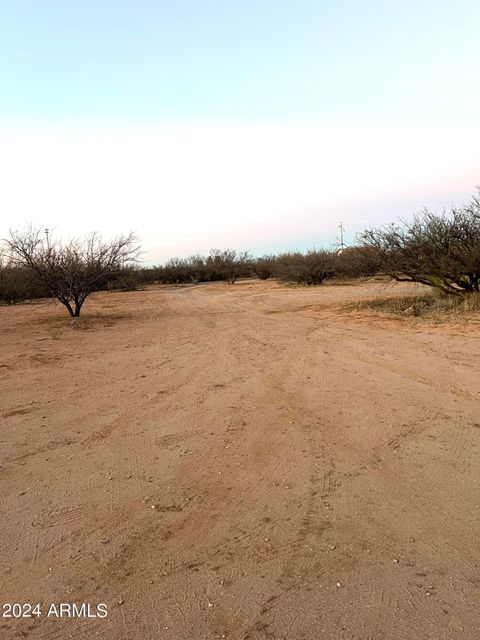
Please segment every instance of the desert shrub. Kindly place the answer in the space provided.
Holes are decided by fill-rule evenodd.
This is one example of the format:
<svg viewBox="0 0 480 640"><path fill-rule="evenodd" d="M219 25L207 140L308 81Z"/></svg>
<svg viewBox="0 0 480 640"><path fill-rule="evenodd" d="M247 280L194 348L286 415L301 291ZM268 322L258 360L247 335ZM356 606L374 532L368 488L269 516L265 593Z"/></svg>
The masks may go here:
<svg viewBox="0 0 480 640"><path fill-rule="evenodd" d="M324 250L317 250L313 249L305 253L297 252L289 252L279 255L275 263L275 275L284 281L300 284L316 285L320 284L327 278L332 277L334 273L335 257L335 253Z"/></svg>
<svg viewBox="0 0 480 640"><path fill-rule="evenodd" d="M185 259L175 257L168 260L163 267L162 272L162 281L167 284L179 284L191 281L190 280L188 272L188 265Z"/></svg>
<svg viewBox="0 0 480 640"><path fill-rule="evenodd" d="M275 270L276 256L270 255L266 255L261 257L254 260L252 264L252 270L257 277L262 280L266 280L272 276Z"/></svg>
<svg viewBox="0 0 480 640"><path fill-rule="evenodd" d="M234 284L239 277L248 275L251 268L252 258L248 252L242 252L231 249L220 250L216 249L212 249L209 256L211 265L214 273L219 273L222 278L226 280L228 284Z"/></svg>
<svg viewBox="0 0 480 640"><path fill-rule="evenodd" d="M480 291L480 197L474 196L468 204L462 207L452 207L451 211L437 215L427 210L413 217L413 222L367 230L361 236L362 244L377 253L380 268L397 280L423 283L448 294L472 293Z"/></svg>
<svg viewBox="0 0 480 640"><path fill-rule="evenodd" d="M189 280L193 282L207 282L211 280L214 274L212 267L209 263L207 258L201 255L198 254L187 257L186 264Z"/></svg>
<svg viewBox="0 0 480 640"><path fill-rule="evenodd" d="M139 285L143 285L156 283L162 281L162 266L152 266L150 267L143 267L137 268L135 272Z"/></svg>
<svg viewBox="0 0 480 640"><path fill-rule="evenodd" d="M186 258L181 258L175 257L170 259L162 266L156 268L158 281L167 284L176 284L206 282L213 280L223 279L223 277L219 272L219 267L210 258L199 255L194 255Z"/></svg>
<svg viewBox="0 0 480 640"><path fill-rule="evenodd" d="M137 276L140 283L147 284L152 283L177 284L207 282L215 280L222 280L226 278L221 271L221 265L211 256L204 256L197 254L184 258L174 257L170 259L163 265L159 265L138 269Z"/></svg>
<svg viewBox="0 0 480 640"><path fill-rule="evenodd" d="M49 294L57 298L66 308L71 317L78 317L85 300L92 292L107 288L110 281L120 276L127 267L136 261L140 250L133 234L118 237L106 243L98 234L92 234L83 240L73 240L66 244L44 237L43 230L30 228L23 232L10 231L10 237L6 242L11 262L16 266L27 270L43 283Z"/></svg>
<svg viewBox="0 0 480 640"><path fill-rule="evenodd" d="M49 291L38 277L28 269L14 264L5 259L2 263L0 260L0 301L10 305L26 300L47 297L49 296Z"/></svg>
<svg viewBox="0 0 480 640"><path fill-rule="evenodd" d="M139 273L139 270L133 268L123 269L115 276L108 280L108 288L125 292L138 290L142 284Z"/></svg>
<svg viewBox="0 0 480 640"><path fill-rule="evenodd" d="M338 252L335 258L335 271L336 275L351 278L370 276L375 275L379 270L379 258L377 252L372 248L365 246L355 246L346 248Z"/></svg>
<svg viewBox="0 0 480 640"><path fill-rule="evenodd" d="M403 296L381 297L377 299L360 301L346 305L347 310L371 310L389 314L410 317L416 317L423 316L433 318L445 317L450 318L461 317L467 315L480 313L480 294L474 293L468 296L453 296L434 289L432 292L414 296Z"/></svg>

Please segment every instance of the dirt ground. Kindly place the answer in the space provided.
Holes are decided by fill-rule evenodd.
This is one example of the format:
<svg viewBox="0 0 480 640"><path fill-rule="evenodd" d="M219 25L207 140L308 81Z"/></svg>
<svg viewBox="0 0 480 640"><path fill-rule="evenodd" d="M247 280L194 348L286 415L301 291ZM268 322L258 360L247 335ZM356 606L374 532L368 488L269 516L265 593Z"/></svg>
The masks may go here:
<svg viewBox="0 0 480 640"><path fill-rule="evenodd" d="M273 282L243 281L232 287L224 284L152 288L144 292L96 294L87 300L79 328L72 329L63 308L51 301L0 308L1 344L0 375L0 533L1 603L40 603L41 617L0 620L0 638L144 640L274 640L477 640L480 636L480 322L433 325L420 318L394 318L345 309L345 302L420 291L411 285L386 286L380 282L305 288L285 287ZM89 603L94 616L99 602L108 605L108 618L46 617L50 603Z"/></svg>

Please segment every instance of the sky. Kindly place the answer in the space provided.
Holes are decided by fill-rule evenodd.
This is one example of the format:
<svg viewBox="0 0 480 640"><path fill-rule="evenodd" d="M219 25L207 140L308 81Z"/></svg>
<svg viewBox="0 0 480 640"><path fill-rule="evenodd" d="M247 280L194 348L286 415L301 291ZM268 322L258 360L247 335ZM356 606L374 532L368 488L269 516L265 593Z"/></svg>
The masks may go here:
<svg viewBox="0 0 480 640"><path fill-rule="evenodd" d="M334 247L342 220L350 244L361 229L408 217L425 206L435 210L465 201L480 182L480 2L472 0L334 0L175 0L0 0L0 237L31 223L66 239L96 230L108 237L132 230L141 238L146 263L227 246L259 254L314 246Z"/></svg>

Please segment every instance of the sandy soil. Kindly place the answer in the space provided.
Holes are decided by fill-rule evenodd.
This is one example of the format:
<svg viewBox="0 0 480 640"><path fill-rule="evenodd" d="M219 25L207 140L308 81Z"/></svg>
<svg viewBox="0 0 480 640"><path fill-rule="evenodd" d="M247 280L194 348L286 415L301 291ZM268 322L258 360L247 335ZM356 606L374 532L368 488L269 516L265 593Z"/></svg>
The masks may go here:
<svg viewBox="0 0 480 640"><path fill-rule="evenodd" d="M390 289L378 282L317 288L288 288L273 283L241 282L232 287L223 284L153 288L146 292L97 294L87 301L80 328L71 329L62 309L51 301L0 309L1 337L0 384L1 602L41 603L41 618L0 619L1 638L145 640L153 639L308 640L450 640L480 638L480 486L480 323L432 326L419 319L394 319L345 310L341 305L351 300L419 291L403 284ZM108 618L46 618L46 610L51 602L108 604Z"/></svg>

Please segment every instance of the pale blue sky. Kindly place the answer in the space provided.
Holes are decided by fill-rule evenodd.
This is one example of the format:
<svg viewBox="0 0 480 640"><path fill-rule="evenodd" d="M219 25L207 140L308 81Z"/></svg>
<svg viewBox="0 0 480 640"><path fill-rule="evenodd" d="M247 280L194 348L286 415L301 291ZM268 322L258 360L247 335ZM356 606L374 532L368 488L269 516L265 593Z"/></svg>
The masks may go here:
<svg viewBox="0 0 480 640"><path fill-rule="evenodd" d="M1 233L28 220L57 228L62 234L83 233L92 224L106 233L116 233L128 223L143 235L152 259L226 243L262 251L292 243L299 246L332 242L340 218L346 218L351 235L361 225L390 219L429 204L434 206L467 196L480 180L480 35L480 2L471 0L385 1L244 0L240 1L0 0L0 161L11 189L0 195ZM162 218L173 218L165 230L162 234Z"/></svg>

